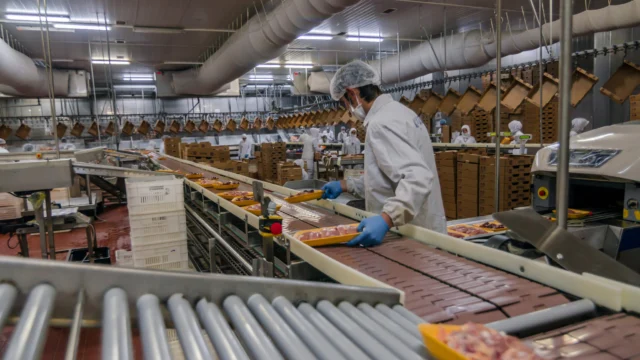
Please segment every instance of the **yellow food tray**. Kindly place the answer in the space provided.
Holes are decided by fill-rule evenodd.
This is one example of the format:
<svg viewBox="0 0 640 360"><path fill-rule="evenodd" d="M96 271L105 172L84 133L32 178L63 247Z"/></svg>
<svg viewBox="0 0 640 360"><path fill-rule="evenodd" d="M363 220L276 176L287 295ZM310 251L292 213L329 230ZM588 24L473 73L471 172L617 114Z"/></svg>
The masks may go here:
<svg viewBox="0 0 640 360"><path fill-rule="evenodd" d="M290 196L283 199L289 203L297 203L321 199L323 194L323 190L315 190L314 192L310 193L302 193Z"/></svg>
<svg viewBox="0 0 640 360"><path fill-rule="evenodd" d="M447 335L453 331L461 330L461 326L451 325L445 325L425 324L427 323L418 325L419 330L422 335L425 344L432 357L436 360L468 360L466 357L450 347L440 340L440 335L442 331Z"/></svg>
<svg viewBox="0 0 640 360"><path fill-rule="evenodd" d="M592 212L584 210L568 209L568 219L581 219L586 217L592 215ZM553 212L555 215L557 213L555 209L554 208Z"/></svg>
<svg viewBox="0 0 640 360"><path fill-rule="evenodd" d="M226 200L231 200L237 197L242 196L253 196L253 192L244 191L243 194L240 195L236 194L230 194L227 192L223 192L216 194L218 196Z"/></svg>
<svg viewBox="0 0 640 360"><path fill-rule="evenodd" d="M162 169L158 169L160 170L157 170L157 172L173 174L183 174L179 171L173 170Z"/></svg>
<svg viewBox="0 0 640 360"><path fill-rule="evenodd" d="M250 205L248 206L243 207L244 210L253 214L257 216L260 216L261 214L261 209L250 209L248 208L252 206ZM280 205L276 205L276 211L278 211L280 210L282 206Z"/></svg>
<svg viewBox="0 0 640 360"><path fill-rule="evenodd" d="M201 173L190 173L185 176L186 178L192 180L196 179L200 179L204 177L205 176Z"/></svg>
<svg viewBox="0 0 640 360"><path fill-rule="evenodd" d="M242 195L241 197L237 197L231 200L231 201L234 205L242 207L251 205L258 204L258 202L252 199L250 200L240 200L238 199L243 197Z"/></svg>
<svg viewBox="0 0 640 360"><path fill-rule="evenodd" d="M225 185L221 182L216 182L218 183L214 183L212 187L217 190L233 190L239 187L239 183L234 183Z"/></svg>
<svg viewBox="0 0 640 360"><path fill-rule="evenodd" d="M342 235L309 240L299 240L303 243L312 247L316 247L323 246L339 244L345 243L357 237L361 233L353 233L355 234ZM318 231L320 229L312 229L306 230L299 231L294 234L294 238L297 238L301 235L305 233ZM349 226L356 226L359 224L350 224Z"/></svg>

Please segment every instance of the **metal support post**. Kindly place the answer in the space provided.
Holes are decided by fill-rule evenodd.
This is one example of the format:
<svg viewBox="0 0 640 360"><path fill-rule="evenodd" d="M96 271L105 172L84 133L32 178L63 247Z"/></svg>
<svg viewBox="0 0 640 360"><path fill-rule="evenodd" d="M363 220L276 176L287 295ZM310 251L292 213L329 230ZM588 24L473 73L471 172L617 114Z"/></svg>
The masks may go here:
<svg viewBox="0 0 640 360"><path fill-rule="evenodd" d="M495 127L494 131L496 132L495 141L495 151L496 155L495 166L495 191L494 195L495 199L494 203L495 207L495 212L500 212L500 138L501 106L501 55L501 42L502 38L501 19L502 0L496 0L496 82L497 92L495 116Z"/></svg>
<svg viewBox="0 0 640 360"><path fill-rule="evenodd" d="M34 212L36 220L38 224L39 229L40 239L41 255L43 259L48 259L47 248L46 230L44 218L44 210L42 206L39 208L34 208Z"/></svg>
<svg viewBox="0 0 640 360"><path fill-rule="evenodd" d="M50 190L46 190L45 195L46 217L44 221L47 229L48 235L49 258L55 261L56 257L53 226L52 210L52 206Z"/></svg>
<svg viewBox="0 0 640 360"><path fill-rule="evenodd" d="M569 117L570 105L572 56L571 52L572 48L572 11L573 1L569 0L563 0L560 10L561 12L560 71L560 115L559 144L558 154L559 158L557 166L557 180L556 187L557 191L556 208L557 212L558 226L565 229L567 228L567 217L569 193L569 139L571 123Z"/></svg>
<svg viewBox="0 0 640 360"><path fill-rule="evenodd" d="M88 202L90 205L93 204L92 197L91 187L90 174L87 174L86 177L86 188L87 190Z"/></svg>
<svg viewBox="0 0 640 360"><path fill-rule="evenodd" d="M542 85L543 77L543 69L542 71L543 63L543 46L544 38L543 34L542 25L539 20L539 28L540 32L539 37L539 57L538 66L539 74L540 104L544 103L543 102L543 89ZM539 117L540 139L539 141L542 147L543 145L543 108L541 105L539 108ZM539 8L538 13L541 17L542 9L542 1L544 0L539 0Z"/></svg>

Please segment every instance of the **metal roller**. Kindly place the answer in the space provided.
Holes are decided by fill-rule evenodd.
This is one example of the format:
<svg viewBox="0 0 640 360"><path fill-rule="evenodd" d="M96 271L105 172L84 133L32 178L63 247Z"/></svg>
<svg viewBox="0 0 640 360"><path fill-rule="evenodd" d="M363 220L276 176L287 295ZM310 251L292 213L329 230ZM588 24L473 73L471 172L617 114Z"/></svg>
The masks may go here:
<svg viewBox="0 0 640 360"><path fill-rule="evenodd" d="M418 337L419 333L416 326L415 331L412 332L405 329L398 324L375 309L368 304L362 303L357 306L357 309L376 323L381 327L385 328L407 346L420 355L424 357L428 357L428 352L421 337Z"/></svg>
<svg viewBox="0 0 640 360"><path fill-rule="evenodd" d="M394 305L392 309L416 325L417 325L425 323L427 322L425 321L404 307L400 305Z"/></svg>
<svg viewBox="0 0 640 360"><path fill-rule="evenodd" d="M380 343L370 334L362 328L331 303L325 300L318 302L317 307L318 311L330 321L372 358L381 360L386 359L395 359L397 356Z"/></svg>
<svg viewBox="0 0 640 360"><path fill-rule="evenodd" d="M359 347L350 340L337 328L312 306L307 303L301 303L298 307L298 309L303 316L314 326L346 357L353 360L367 360L371 358L363 352Z"/></svg>
<svg viewBox="0 0 640 360"><path fill-rule="evenodd" d="M40 359L47 335L48 325L51 315L56 294L56 290L51 285L45 284L41 284L36 286L30 293L26 303L21 313L20 320L14 331L4 355L4 360L23 360Z"/></svg>
<svg viewBox="0 0 640 360"><path fill-rule="evenodd" d="M80 336L81 328L81 324L83 315L85 298L83 289L78 294L76 304L74 310L74 314L70 331L68 339L67 346L65 353L65 360L75 360L77 356L78 345Z"/></svg>
<svg viewBox="0 0 640 360"><path fill-rule="evenodd" d="M399 338L400 334L394 334L386 328L378 324L361 311L351 304L347 302L342 302L338 305L338 309L348 316L363 329L365 329L384 346L395 354L397 359L417 360L421 360L422 358L413 347L407 348ZM420 351L419 347L417 350Z"/></svg>
<svg viewBox="0 0 640 360"><path fill-rule="evenodd" d="M335 360L346 359L307 319L284 297L280 296L272 301L272 305L280 315L293 330L301 338L317 357L323 360Z"/></svg>
<svg viewBox="0 0 640 360"><path fill-rule="evenodd" d="M0 284L0 334L4 324L11 311L14 302L17 295L17 291L15 287L9 284Z"/></svg>
<svg viewBox="0 0 640 360"><path fill-rule="evenodd" d="M140 297L137 302L138 319L144 352L144 358L148 360L171 360L171 353L168 343L166 330L159 300L156 295L147 294Z"/></svg>
<svg viewBox="0 0 640 360"><path fill-rule="evenodd" d="M103 314L102 321L102 360L126 360L133 359L132 339L131 334L129 309L127 298L127 294L121 288L114 288L107 291L104 296Z"/></svg>
<svg viewBox="0 0 640 360"><path fill-rule="evenodd" d="M241 344L222 313L216 304L208 302L206 299L202 299L197 303L196 310L200 319L204 326L209 336L218 355L221 360L250 360Z"/></svg>
<svg viewBox="0 0 640 360"><path fill-rule="evenodd" d="M177 332L180 343L184 351L185 358L189 360L199 360L212 359L213 357L209 350L202 334L200 326L193 310L189 302L183 298L182 294L175 294L168 299L168 307Z"/></svg>
<svg viewBox="0 0 640 360"><path fill-rule="evenodd" d="M223 303L223 307L230 319L235 329L239 334L248 350L251 357L260 360L271 360L284 359L241 299L238 296L232 295L226 298Z"/></svg>
<svg viewBox="0 0 640 360"><path fill-rule="evenodd" d="M393 320L393 321L401 326L410 333L419 339L422 339L421 335L418 330L417 325L395 311L386 305L382 304L376 304L375 309L384 315L388 318ZM358 306L360 309L360 305L364 305L362 303Z"/></svg>

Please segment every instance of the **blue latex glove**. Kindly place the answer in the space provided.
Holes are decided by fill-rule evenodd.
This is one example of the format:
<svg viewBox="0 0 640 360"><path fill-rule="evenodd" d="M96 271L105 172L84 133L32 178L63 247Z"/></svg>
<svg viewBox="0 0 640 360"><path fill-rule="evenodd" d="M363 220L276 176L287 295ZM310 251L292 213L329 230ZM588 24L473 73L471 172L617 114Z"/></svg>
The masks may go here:
<svg viewBox="0 0 640 360"><path fill-rule="evenodd" d="M357 229L361 234L346 244L349 246L362 246L367 247L379 245L382 243L383 239L390 228L382 216L378 215L378 216L369 217L361 221Z"/></svg>
<svg viewBox="0 0 640 360"><path fill-rule="evenodd" d="M247 159L249 158L249 154L245 154L244 158Z"/></svg>
<svg viewBox="0 0 640 360"><path fill-rule="evenodd" d="M324 191L322 198L325 199L336 199L342 192L342 186L340 181L333 181L326 184L322 187L323 193Z"/></svg>

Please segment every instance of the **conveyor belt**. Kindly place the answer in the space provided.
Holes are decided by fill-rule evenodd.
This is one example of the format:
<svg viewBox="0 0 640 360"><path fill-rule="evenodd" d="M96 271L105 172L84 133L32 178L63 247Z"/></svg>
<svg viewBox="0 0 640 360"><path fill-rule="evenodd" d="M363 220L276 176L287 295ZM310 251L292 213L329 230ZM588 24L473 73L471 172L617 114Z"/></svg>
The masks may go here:
<svg viewBox="0 0 640 360"><path fill-rule="evenodd" d="M404 291L406 296L405 307L429 322L437 322L458 324L470 321L484 323L533 312L569 302L567 298L553 289L519 277L448 253L396 235L389 235L382 246L368 249L337 247L318 248L320 252L371 277ZM291 233L302 230L357 222L325 209L308 204L290 204L285 202L279 194L265 192L283 207L279 213L283 218L283 231ZM221 177L217 174L209 173L198 167L168 159L160 162L167 167L188 172L203 172L207 175ZM241 183L239 190L251 191L250 185Z"/></svg>

